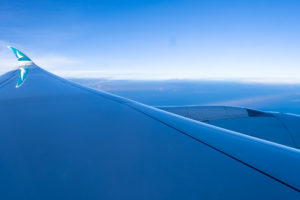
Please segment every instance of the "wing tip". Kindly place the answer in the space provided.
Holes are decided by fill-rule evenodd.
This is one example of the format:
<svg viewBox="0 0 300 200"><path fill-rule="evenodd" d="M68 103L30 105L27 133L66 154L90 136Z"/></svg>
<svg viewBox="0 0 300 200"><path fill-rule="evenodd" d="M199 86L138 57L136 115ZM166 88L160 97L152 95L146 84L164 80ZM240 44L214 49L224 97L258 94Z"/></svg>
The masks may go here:
<svg viewBox="0 0 300 200"><path fill-rule="evenodd" d="M15 55L19 62L22 61L31 61L31 59L23 53L23 52L16 48L11 46L7 46L13 53Z"/></svg>
<svg viewBox="0 0 300 200"><path fill-rule="evenodd" d="M17 49L13 47L9 46L7 46L13 53L16 57L17 58L20 72L19 73L19 77L16 85L15 88L17 88L21 87L25 80L27 76L29 68L31 68L36 65L31 61L31 59L24 54L24 53Z"/></svg>

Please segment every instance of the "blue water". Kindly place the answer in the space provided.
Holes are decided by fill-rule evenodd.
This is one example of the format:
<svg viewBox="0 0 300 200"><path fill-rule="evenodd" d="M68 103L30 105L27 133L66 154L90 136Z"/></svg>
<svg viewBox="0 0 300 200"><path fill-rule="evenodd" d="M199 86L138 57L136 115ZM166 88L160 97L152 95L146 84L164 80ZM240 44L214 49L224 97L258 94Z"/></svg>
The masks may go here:
<svg viewBox="0 0 300 200"><path fill-rule="evenodd" d="M262 84L213 81L179 81L175 80L165 81L116 81L97 79L73 79L73 81L98 89L102 90L144 103L153 106L171 106L194 105L223 105L245 107L259 110L284 112L300 114L300 85L284 84Z"/></svg>

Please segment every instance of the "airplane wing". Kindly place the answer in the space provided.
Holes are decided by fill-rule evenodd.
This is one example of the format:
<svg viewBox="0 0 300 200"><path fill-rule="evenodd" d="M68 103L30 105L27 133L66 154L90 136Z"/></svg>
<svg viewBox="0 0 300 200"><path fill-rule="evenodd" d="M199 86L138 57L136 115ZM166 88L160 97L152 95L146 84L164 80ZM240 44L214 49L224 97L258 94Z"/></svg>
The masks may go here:
<svg viewBox="0 0 300 200"><path fill-rule="evenodd" d="M7 199L199 199L300 199L300 153L298 149L279 144L220 128L104 92L84 87L49 73L28 60L23 61L25 54L16 49L12 49L18 58L20 69L8 72L0 77L0 186L0 199Z"/></svg>

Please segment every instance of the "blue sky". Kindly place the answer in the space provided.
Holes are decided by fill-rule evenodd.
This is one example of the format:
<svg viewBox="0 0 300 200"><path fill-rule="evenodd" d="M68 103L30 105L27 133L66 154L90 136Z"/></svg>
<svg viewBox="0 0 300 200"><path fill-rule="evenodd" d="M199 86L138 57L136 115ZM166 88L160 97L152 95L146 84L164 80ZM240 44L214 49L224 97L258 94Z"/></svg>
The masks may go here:
<svg viewBox="0 0 300 200"><path fill-rule="evenodd" d="M118 79L184 79L229 80L264 82L284 82L291 83L300 82L300 2L288 0L276 1L250 0L252 1L214 0L199 1L181 0L166 1L162 0L144 0L52 1L36 1L0 0L0 73L16 67L16 61L7 49L5 45L12 45L22 50L40 66L59 75L66 77L96 77Z"/></svg>

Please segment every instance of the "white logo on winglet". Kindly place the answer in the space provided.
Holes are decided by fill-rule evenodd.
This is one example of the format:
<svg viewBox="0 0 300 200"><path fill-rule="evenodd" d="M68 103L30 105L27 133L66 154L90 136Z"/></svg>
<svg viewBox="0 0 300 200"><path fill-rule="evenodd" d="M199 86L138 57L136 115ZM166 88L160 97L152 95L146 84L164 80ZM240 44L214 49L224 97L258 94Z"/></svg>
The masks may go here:
<svg viewBox="0 0 300 200"><path fill-rule="evenodd" d="M24 68L20 68L21 72L21 79L24 80L25 69Z"/></svg>
<svg viewBox="0 0 300 200"><path fill-rule="evenodd" d="M22 58L23 56L19 54L19 51L16 51L16 56L17 54L18 59Z"/></svg>

